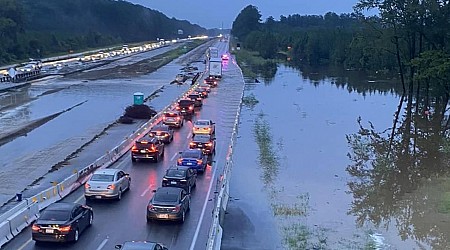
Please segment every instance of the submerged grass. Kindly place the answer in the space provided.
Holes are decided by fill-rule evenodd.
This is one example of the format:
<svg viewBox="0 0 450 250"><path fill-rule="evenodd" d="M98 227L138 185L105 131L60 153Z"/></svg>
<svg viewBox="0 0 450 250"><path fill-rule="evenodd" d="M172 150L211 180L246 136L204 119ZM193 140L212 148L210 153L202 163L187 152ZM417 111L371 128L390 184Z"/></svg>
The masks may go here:
<svg viewBox="0 0 450 250"><path fill-rule="evenodd" d="M242 100L242 104L247 107L251 109L253 109L259 102L256 98L254 94L252 93L248 95L243 97Z"/></svg>

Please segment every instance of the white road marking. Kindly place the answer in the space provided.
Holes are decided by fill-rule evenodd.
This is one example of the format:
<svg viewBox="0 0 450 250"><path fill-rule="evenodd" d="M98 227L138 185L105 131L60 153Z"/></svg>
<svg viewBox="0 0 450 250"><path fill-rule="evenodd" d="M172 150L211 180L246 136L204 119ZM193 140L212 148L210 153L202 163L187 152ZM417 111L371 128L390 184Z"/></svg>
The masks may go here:
<svg viewBox="0 0 450 250"><path fill-rule="evenodd" d="M31 238L25 242L22 246L17 249L19 250L23 250L26 246L32 242L32 239Z"/></svg>
<svg viewBox="0 0 450 250"><path fill-rule="evenodd" d="M75 199L75 203L79 203L84 197L84 195L80 196L76 201Z"/></svg>
<svg viewBox="0 0 450 250"><path fill-rule="evenodd" d="M141 197L145 196L147 192L149 192L152 187L153 186L150 186L145 190L144 191L141 195Z"/></svg>
<svg viewBox="0 0 450 250"><path fill-rule="evenodd" d="M173 161L178 154L177 152L171 157L170 161Z"/></svg>
<svg viewBox="0 0 450 250"><path fill-rule="evenodd" d="M108 240L108 238L105 238L99 246L98 246L96 250L101 250L107 242Z"/></svg>
<svg viewBox="0 0 450 250"><path fill-rule="evenodd" d="M124 160L118 164L114 164L112 168L118 169L122 167L121 166L125 164L127 162Z"/></svg>
<svg viewBox="0 0 450 250"><path fill-rule="evenodd" d="M187 136L186 138L188 139L192 137L192 132L190 132Z"/></svg>
<svg viewBox="0 0 450 250"><path fill-rule="evenodd" d="M211 179L208 191L206 196L205 199L201 214L199 219L198 222L195 233L193 238L189 249L192 250L196 247L195 246L198 236L200 229L204 216L206 208L208 202L212 187L213 183L214 183L217 167L213 167L214 171L212 176ZM219 165L217 161L215 165L215 166ZM220 148L218 152L222 152L220 150Z"/></svg>

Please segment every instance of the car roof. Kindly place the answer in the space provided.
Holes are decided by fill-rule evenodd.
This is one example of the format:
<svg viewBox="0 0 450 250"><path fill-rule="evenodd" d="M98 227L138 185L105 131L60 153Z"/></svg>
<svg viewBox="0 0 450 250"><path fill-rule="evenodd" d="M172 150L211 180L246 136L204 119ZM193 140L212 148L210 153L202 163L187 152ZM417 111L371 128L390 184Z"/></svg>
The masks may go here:
<svg viewBox="0 0 450 250"><path fill-rule="evenodd" d="M144 250L153 249L157 243L156 242L142 241L127 241L122 244L122 248L120 249L127 250Z"/></svg>
<svg viewBox="0 0 450 250"><path fill-rule="evenodd" d="M165 131L170 129L170 127L166 125L158 125L154 126L151 130L151 131L164 130L165 130Z"/></svg>
<svg viewBox="0 0 450 250"><path fill-rule="evenodd" d="M176 165L169 167L168 170L186 170L190 169L189 167L185 166L179 166Z"/></svg>
<svg viewBox="0 0 450 250"><path fill-rule="evenodd" d="M137 143L141 143L146 141L148 143L154 143L158 140L156 138L150 137L150 138L148 137L146 138L142 138L136 141Z"/></svg>
<svg viewBox="0 0 450 250"><path fill-rule="evenodd" d="M192 139L192 141L202 141L200 142L212 140L212 135L202 134L196 134Z"/></svg>
<svg viewBox="0 0 450 250"><path fill-rule="evenodd" d="M82 204L67 202L57 202L49 205L45 210L59 210L70 211L75 207Z"/></svg>
<svg viewBox="0 0 450 250"><path fill-rule="evenodd" d="M159 193L175 194L179 194L183 189L182 188L174 187L159 187L156 192Z"/></svg>
<svg viewBox="0 0 450 250"><path fill-rule="evenodd" d="M122 171L119 169L99 169L101 170L97 170L93 173L96 174L103 174L112 175L116 173L117 172Z"/></svg>
<svg viewBox="0 0 450 250"><path fill-rule="evenodd" d="M209 122L207 123L212 122L210 120L206 119L199 119L195 121L195 123L200 122L198 123L203 122Z"/></svg>

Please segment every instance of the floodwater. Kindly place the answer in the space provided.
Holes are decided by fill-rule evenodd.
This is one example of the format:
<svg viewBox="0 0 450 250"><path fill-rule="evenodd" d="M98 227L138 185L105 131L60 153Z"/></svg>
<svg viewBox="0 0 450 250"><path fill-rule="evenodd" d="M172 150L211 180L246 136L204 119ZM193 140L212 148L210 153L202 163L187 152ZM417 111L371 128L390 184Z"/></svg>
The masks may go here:
<svg viewBox="0 0 450 250"><path fill-rule="evenodd" d="M424 116L415 100L408 102L398 94L398 84L348 73L337 75L310 70L304 72L285 66L279 66L273 79L259 83L246 83L238 137L233 158L234 164L230 189L230 201L224 225L223 249L275 249L281 245L286 249L450 249L450 227L449 223L450 197L446 166L448 161L445 155L448 148L439 136L418 136L423 131L429 133L437 129L431 112ZM247 232L235 233L231 221L240 221ZM411 106L419 109L411 112Z"/></svg>

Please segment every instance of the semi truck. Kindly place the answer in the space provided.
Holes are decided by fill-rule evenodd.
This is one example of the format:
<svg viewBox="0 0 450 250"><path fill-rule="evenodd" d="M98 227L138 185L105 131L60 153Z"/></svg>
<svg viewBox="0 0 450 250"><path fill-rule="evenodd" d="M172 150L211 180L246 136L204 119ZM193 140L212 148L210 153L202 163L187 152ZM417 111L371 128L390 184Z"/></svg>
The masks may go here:
<svg viewBox="0 0 450 250"><path fill-rule="evenodd" d="M209 76L217 79L218 78L222 78L222 62L220 58L217 59L219 60L213 60L216 58L211 58L209 61L209 67L208 65L209 72Z"/></svg>

